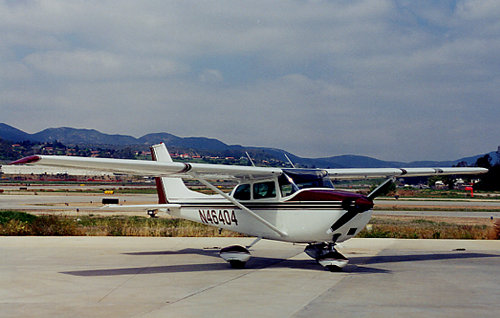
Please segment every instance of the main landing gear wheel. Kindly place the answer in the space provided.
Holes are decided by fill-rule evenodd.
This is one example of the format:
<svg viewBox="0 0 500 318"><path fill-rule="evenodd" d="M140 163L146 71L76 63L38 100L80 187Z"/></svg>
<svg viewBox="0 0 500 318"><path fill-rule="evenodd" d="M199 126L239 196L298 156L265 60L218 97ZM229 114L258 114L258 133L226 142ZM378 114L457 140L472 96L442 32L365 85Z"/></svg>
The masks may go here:
<svg viewBox="0 0 500 318"><path fill-rule="evenodd" d="M327 271L332 272L340 272L342 271L342 267L340 267L333 265L326 265L325 268Z"/></svg>
<svg viewBox="0 0 500 318"><path fill-rule="evenodd" d="M321 243L317 244L312 244L308 245L305 249L306 254L313 258L322 266L327 270L334 272L340 271L347 265L349 260L341 254L334 248L335 244L333 243Z"/></svg>
<svg viewBox="0 0 500 318"><path fill-rule="evenodd" d="M346 258L341 254L337 252L333 253L334 254L328 253L328 254L317 259L318 263L323 266L326 270L333 272L343 271L342 270L348 263L348 259Z"/></svg>
<svg viewBox="0 0 500 318"><path fill-rule="evenodd" d="M239 261L235 260L231 260L230 262L229 260L230 267L236 269L241 269L245 267L246 263L246 262Z"/></svg>
<svg viewBox="0 0 500 318"><path fill-rule="evenodd" d="M235 245L227 247L220 250L220 255L223 259L229 263L232 268L239 269L244 268L251 255L247 248L240 245Z"/></svg>
<svg viewBox="0 0 500 318"><path fill-rule="evenodd" d="M326 266L323 267L328 271L333 272L340 272L342 271L342 267L340 267L333 265L328 265Z"/></svg>

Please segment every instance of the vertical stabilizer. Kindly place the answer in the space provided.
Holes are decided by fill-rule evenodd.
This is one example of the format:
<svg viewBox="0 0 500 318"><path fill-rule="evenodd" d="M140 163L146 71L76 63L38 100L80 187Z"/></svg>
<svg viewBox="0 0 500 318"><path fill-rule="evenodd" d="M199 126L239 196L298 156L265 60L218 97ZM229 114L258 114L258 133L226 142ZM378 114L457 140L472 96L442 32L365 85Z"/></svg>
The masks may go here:
<svg viewBox="0 0 500 318"><path fill-rule="evenodd" d="M182 179L178 177L157 177L155 178L159 200L159 204L163 204L170 203L181 200L186 199L198 197L204 197L205 195L201 193L193 191L187 188ZM165 144L161 143L156 145L151 146L152 161L165 162L173 162Z"/></svg>

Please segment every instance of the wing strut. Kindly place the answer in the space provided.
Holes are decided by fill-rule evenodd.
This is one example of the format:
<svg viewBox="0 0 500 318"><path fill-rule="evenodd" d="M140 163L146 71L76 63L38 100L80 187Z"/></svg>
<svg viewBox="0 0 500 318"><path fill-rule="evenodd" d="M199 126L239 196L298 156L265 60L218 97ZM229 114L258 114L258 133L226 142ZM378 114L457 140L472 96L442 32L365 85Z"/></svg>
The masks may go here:
<svg viewBox="0 0 500 318"><path fill-rule="evenodd" d="M296 168L292 161L290 159L285 152L284 155L292 167L292 168Z"/></svg>
<svg viewBox="0 0 500 318"><path fill-rule="evenodd" d="M249 160L253 167L255 167L255 165L248 152L245 152Z"/></svg>
<svg viewBox="0 0 500 318"><path fill-rule="evenodd" d="M188 173L209 188L217 193L221 195L236 206L242 210L246 212L257 220L265 225L278 234L282 237L288 237L287 233L280 230L273 225L239 202L235 199L219 189L204 179L200 177L197 173L193 172Z"/></svg>

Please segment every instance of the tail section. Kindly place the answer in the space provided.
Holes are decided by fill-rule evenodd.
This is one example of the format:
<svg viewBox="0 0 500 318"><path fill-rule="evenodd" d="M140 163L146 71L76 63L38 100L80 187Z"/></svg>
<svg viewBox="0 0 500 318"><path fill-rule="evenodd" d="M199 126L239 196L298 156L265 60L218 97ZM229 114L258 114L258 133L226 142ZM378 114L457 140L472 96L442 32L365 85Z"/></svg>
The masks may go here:
<svg viewBox="0 0 500 318"><path fill-rule="evenodd" d="M165 204L191 198L199 198L207 196L205 195L188 189L181 178L177 177L155 177L159 201L159 204ZM173 162L165 144L161 143L151 147L152 159L159 162Z"/></svg>

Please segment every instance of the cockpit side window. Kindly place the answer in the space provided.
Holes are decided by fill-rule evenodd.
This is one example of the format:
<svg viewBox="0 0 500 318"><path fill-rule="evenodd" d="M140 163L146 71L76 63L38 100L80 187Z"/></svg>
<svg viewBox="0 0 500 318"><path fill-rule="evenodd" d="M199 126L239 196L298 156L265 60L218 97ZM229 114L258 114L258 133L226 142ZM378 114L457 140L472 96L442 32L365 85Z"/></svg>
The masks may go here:
<svg viewBox="0 0 500 318"><path fill-rule="evenodd" d="M265 182L254 183L253 186L253 193L254 199L257 199L272 198L276 197L276 193L275 182L273 181L267 181Z"/></svg>
<svg viewBox="0 0 500 318"><path fill-rule="evenodd" d="M292 194L298 190L297 185L293 184L293 180L285 174L282 174L278 179L279 187L280 185L281 196L284 197L288 196Z"/></svg>
<svg viewBox="0 0 500 318"><path fill-rule="evenodd" d="M248 184L240 184L235 190L233 196L235 199L242 200L250 200L250 185Z"/></svg>

